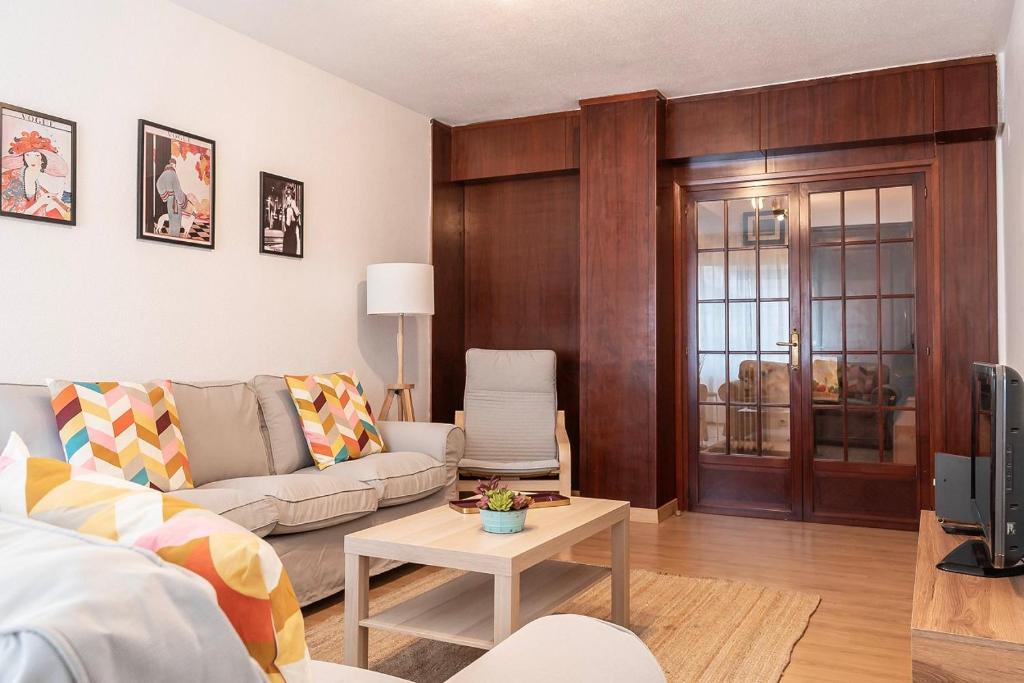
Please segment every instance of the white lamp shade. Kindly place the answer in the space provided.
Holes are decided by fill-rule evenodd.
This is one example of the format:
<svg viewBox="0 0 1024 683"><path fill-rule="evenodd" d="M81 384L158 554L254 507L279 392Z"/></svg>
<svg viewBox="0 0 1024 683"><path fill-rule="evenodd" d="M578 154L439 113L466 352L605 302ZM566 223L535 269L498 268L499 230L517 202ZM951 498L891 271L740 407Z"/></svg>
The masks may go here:
<svg viewBox="0 0 1024 683"><path fill-rule="evenodd" d="M369 265L367 269L367 313L377 315L434 315L433 278L433 268L431 264L411 263L382 263Z"/></svg>

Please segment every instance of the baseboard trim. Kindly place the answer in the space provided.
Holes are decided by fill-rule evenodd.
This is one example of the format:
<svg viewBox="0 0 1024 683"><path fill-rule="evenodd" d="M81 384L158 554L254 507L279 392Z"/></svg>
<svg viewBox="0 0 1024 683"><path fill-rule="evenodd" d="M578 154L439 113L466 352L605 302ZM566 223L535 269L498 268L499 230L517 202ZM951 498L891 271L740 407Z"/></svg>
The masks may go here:
<svg viewBox="0 0 1024 683"><path fill-rule="evenodd" d="M630 521L634 522L658 524L674 514L677 509L677 499L674 498L656 509L632 507L630 509Z"/></svg>

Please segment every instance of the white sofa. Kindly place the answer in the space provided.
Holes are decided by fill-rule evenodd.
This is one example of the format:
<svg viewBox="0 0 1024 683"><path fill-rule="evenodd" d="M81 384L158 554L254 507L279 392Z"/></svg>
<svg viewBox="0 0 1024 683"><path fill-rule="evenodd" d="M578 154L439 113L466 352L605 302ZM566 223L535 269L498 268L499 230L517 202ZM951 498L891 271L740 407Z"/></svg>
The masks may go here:
<svg viewBox="0 0 1024 683"><path fill-rule="evenodd" d="M0 546L3 550L0 583L0 683L89 683L97 681L196 682L265 681L217 604L213 588L201 578L150 553L24 518L0 514ZM618 627L582 616L562 615L543 618L529 624L449 680L453 683L518 681L542 676L546 680L600 682L664 683L665 677L653 656L635 635ZM382 683L401 679L336 664L313 662L313 680L319 683Z"/></svg>
<svg viewBox="0 0 1024 683"><path fill-rule="evenodd" d="M248 380L205 383L173 382L173 389L196 488L171 493L222 515L265 538L274 547L289 574L302 606L344 589L344 538L347 534L442 504L455 495L458 465L463 453L464 433L451 424L394 422L379 422L387 452L337 464L321 471L314 466L293 404L283 377L263 375ZM47 387L39 385L0 384L0 443L5 443L11 430L19 433L34 456L64 459ZM377 559L371 563L371 574L379 574L397 564Z"/></svg>

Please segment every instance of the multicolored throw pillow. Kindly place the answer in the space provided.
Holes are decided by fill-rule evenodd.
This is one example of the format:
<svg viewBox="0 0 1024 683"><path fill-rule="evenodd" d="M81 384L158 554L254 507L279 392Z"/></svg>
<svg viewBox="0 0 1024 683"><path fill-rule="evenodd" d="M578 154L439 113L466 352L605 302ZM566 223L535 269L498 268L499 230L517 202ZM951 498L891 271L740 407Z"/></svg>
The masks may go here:
<svg viewBox="0 0 1024 683"><path fill-rule="evenodd" d="M164 560L187 569L207 580L216 592L218 602L250 654L272 682L279 683L304 683L312 679L301 611L294 590L278 556L266 542L235 523L188 502L118 478L109 477L56 460L30 457L26 446L15 434L0 456L0 512L19 514L57 526L155 552Z"/></svg>
<svg viewBox="0 0 1024 683"><path fill-rule="evenodd" d="M384 445L363 388L353 373L338 373L329 375L284 376L297 411L312 458L320 470L336 463L383 451Z"/></svg>
<svg viewBox="0 0 1024 683"><path fill-rule="evenodd" d="M162 491L170 491L194 487L177 410L169 381L146 383L110 382L73 382L61 380L48 380L57 425L67 460L72 465L110 476L121 478Z"/></svg>

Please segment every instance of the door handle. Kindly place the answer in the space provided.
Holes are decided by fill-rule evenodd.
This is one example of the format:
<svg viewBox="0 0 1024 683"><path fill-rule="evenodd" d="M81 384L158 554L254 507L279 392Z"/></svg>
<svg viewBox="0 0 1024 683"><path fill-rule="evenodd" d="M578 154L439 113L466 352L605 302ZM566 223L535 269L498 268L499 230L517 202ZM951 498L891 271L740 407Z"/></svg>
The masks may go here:
<svg viewBox="0 0 1024 683"><path fill-rule="evenodd" d="M800 339L798 329L792 328L790 335L790 342L776 342L776 346L789 347L790 351L790 361L791 369L795 371L799 369L800 349Z"/></svg>

